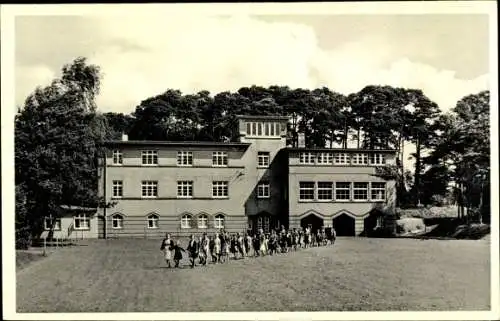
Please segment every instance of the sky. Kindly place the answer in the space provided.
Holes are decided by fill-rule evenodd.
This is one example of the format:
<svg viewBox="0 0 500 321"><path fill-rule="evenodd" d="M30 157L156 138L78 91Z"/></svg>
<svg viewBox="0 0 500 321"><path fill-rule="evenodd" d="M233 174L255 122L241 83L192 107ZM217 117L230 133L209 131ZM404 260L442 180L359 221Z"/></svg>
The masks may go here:
<svg viewBox="0 0 500 321"><path fill-rule="evenodd" d="M17 106L39 85L45 85L58 76L62 66L78 56L88 57L89 62L100 66L103 74L101 91L97 101L99 110L129 113L143 100L172 88L188 93L207 90L214 94L226 90L234 91L243 86L258 85L287 85L291 87L315 88L326 86L335 91L346 94L358 91L367 85L391 85L421 89L444 110L452 108L461 97L489 88L488 54L489 50L488 16L475 14L395 15L252 15L196 16L193 20L184 15L152 14L122 17L119 16L17 16L15 20L15 97Z"/></svg>

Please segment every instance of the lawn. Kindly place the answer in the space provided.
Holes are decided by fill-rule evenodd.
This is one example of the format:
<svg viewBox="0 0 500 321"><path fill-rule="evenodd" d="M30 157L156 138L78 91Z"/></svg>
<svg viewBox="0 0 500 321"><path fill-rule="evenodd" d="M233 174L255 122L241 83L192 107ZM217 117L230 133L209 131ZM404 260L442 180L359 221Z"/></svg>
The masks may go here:
<svg viewBox="0 0 500 321"><path fill-rule="evenodd" d="M490 310L490 278L489 241L456 240L450 241L435 240L339 238L335 246L309 249L273 257L252 258L192 269L185 266L181 269L166 269L159 250L159 240L101 240L89 241L87 246L58 249L47 257L17 271L17 312L151 312L246 311L323 311L410 310Z"/></svg>

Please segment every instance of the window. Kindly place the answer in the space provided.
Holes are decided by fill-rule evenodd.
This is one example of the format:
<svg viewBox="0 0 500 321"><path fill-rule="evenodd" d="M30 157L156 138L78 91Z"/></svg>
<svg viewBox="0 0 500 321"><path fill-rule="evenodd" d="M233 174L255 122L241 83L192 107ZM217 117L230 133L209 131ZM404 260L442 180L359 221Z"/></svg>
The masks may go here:
<svg viewBox="0 0 500 321"><path fill-rule="evenodd" d="M112 197L117 198L119 198L123 196L123 182L119 180L113 180L112 183Z"/></svg>
<svg viewBox="0 0 500 321"><path fill-rule="evenodd" d="M224 215L220 214L219 214L215 216L214 227L218 229L223 229L224 227L225 220Z"/></svg>
<svg viewBox="0 0 500 321"><path fill-rule="evenodd" d="M315 154L310 152L304 152L299 154L299 160L300 164L314 164L315 162L314 163Z"/></svg>
<svg viewBox="0 0 500 321"><path fill-rule="evenodd" d="M315 183L313 182L299 182L299 199L302 200L314 200L314 195Z"/></svg>
<svg viewBox="0 0 500 321"><path fill-rule="evenodd" d="M212 159L213 166L216 166L223 167L228 165L228 157L226 152L213 152Z"/></svg>
<svg viewBox="0 0 500 321"><path fill-rule="evenodd" d="M268 167L270 162L270 153L268 152L258 152L258 166L261 167Z"/></svg>
<svg viewBox="0 0 500 321"><path fill-rule="evenodd" d="M336 153L334 156L334 164L337 165L348 165L349 163L349 161L348 154L344 153Z"/></svg>
<svg viewBox="0 0 500 321"><path fill-rule="evenodd" d="M153 229L159 228L159 219L158 215L154 214L150 214L149 216L148 214L147 220L148 228Z"/></svg>
<svg viewBox="0 0 500 321"><path fill-rule="evenodd" d="M191 215L187 214L184 214L181 218L181 228L183 229L187 229L191 228L191 223L192 219Z"/></svg>
<svg viewBox="0 0 500 321"><path fill-rule="evenodd" d="M59 218L54 218L50 216L44 218L44 228L45 230L49 230L53 229L55 231L60 231L61 229L61 219Z"/></svg>
<svg viewBox="0 0 500 321"><path fill-rule="evenodd" d="M353 154L352 159L352 165L367 165L368 163L368 154L362 153L356 153L358 154Z"/></svg>
<svg viewBox="0 0 500 321"><path fill-rule="evenodd" d="M113 165L122 165L123 163L123 159L122 152L119 150L114 150L112 155L113 159Z"/></svg>
<svg viewBox="0 0 500 321"><path fill-rule="evenodd" d="M181 151L177 153L177 165L180 166L192 166L193 164L193 156L192 152Z"/></svg>
<svg viewBox="0 0 500 321"><path fill-rule="evenodd" d="M384 182L372 182L371 185L371 200L376 201L384 201L386 197L386 183Z"/></svg>
<svg viewBox="0 0 500 321"><path fill-rule="evenodd" d="M319 153L317 159L317 164L322 165L331 165L333 162L333 154L331 153L325 153L321 152L323 153Z"/></svg>
<svg viewBox="0 0 500 321"><path fill-rule="evenodd" d="M145 150L147 151L142 151L142 164L145 165L157 165L158 163L158 152L154 150Z"/></svg>
<svg viewBox="0 0 500 321"><path fill-rule="evenodd" d="M328 200L329 201L333 200L333 183L331 182L318 182L318 200L326 201Z"/></svg>
<svg viewBox="0 0 500 321"><path fill-rule="evenodd" d="M197 221L198 225L199 230L200 229L204 229L208 228L208 216L204 214L200 214Z"/></svg>
<svg viewBox="0 0 500 321"><path fill-rule="evenodd" d="M142 197L150 197L150 198L159 196L158 195L158 182L156 181L142 181Z"/></svg>
<svg viewBox="0 0 500 321"><path fill-rule="evenodd" d="M89 230L90 228L90 218L85 214L78 214L78 215L74 217L74 229L77 230Z"/></svg>
<svg viewBox="0 0 500 321"><path fill-rule="evenodd" d="M385 156L384 154L374 153L372 154L370 154L370 165L384 165L385 163Z"/></svg>
<svg viewBox="0 0 500 321"><path fill-rule="evenodd" d="M177 184L177 197L184 198L191 198L193 195L193 181L178 181Z"/></svg>
<svg viewBox="0 0 500 321"><path fill-rule="evenodd" d="M214 181L212 184L212 197L217 198L223 198L228 197L228 182L226 181Z"/></svg>
<svg viewBox="0 0 500 321"><path fill-rule="evenodd" d="M353 200L368 200L368 183L360 182L355 182L353 185Z"/></svg>
<svg viewBox="0 0 500 321"><path fill-rule="evenodd" d="M336 182L335 187L335 199L338 200L350 200L350 185L352 185L348 182Z"/></svg>
<svg viewBox="0 0 500 321"><path fill-rule="evenodd" d="M268 182L262 182L258 184L257 189L257 197L260 198L269 198L270 196L270 183Z"/></svg>
<svg viewBox="0 0 500 321"><path fill-rule="evenodd" d="M115 229L122 229L123 227L123 219L122 215L118 214L114 214L112 217L112 228Z"/></svg>

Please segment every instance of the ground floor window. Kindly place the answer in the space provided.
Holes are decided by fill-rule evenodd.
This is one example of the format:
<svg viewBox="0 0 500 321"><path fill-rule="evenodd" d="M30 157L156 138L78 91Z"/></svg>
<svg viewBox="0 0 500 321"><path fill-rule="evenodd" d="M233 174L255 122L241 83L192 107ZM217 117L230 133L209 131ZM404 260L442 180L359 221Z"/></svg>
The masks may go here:
<svg viewBox="0 0 500 321"><path fill-rule="evenodd" d="M77 230L86 230L90 229L90 218L85 214L79 214L74 217L74 229Z"/></svg>

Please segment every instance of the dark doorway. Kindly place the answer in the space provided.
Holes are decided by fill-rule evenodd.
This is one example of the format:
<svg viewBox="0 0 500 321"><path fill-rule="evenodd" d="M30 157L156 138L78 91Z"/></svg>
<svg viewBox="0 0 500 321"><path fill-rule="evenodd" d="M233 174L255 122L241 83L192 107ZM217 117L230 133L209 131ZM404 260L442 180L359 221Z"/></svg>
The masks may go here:
<svg viewBox="0 0 500 321"><path fill-rule="evenodd" d="M341 214L341 215L333 219L333 226L335 229L337 237L338 236L355 236L355 222L354 218L351 217L346 214Z"/></svg>
<svg viewBox="0 0 500 321"><path fill-rule="evenodd" d="M301 219L301 227L304 228L310 227L311 228L311 232L315 233L317 230L322 228L324 224L324 223L323 219L313 214L311 214Z"/></svg>

